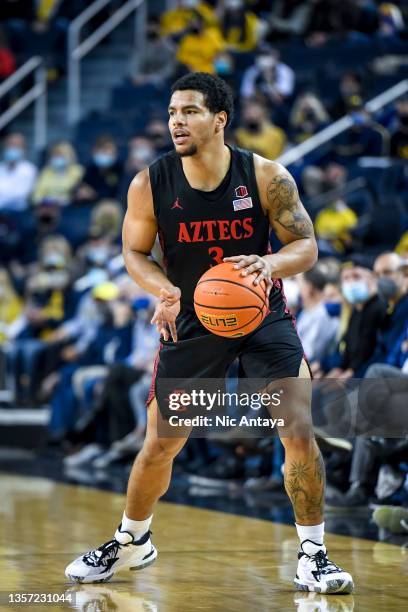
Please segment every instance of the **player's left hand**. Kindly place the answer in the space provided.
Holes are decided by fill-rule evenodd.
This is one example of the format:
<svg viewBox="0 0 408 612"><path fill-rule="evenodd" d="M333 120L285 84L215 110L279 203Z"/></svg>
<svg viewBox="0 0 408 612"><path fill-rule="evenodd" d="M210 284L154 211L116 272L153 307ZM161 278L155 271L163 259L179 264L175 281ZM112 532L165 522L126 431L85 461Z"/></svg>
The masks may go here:
<svg viewBox="0 0 408 612"><path fill-rule="evenodd" d="M261 256L253 254L255 255L242 255L223 258L223 262L234 262L234 269L241 269L241 276L246 276L249 274L254 274L254 279L253 284L258 285L263 279L266 284L266 293L268 296L273 286L272 277L272 268L267 259Z"/></svg>

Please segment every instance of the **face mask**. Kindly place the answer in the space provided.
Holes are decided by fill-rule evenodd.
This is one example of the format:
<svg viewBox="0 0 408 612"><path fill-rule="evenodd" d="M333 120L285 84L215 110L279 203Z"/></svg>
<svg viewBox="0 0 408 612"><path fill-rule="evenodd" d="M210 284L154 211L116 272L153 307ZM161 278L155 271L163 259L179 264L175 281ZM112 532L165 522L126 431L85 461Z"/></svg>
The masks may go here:
<svg viewBox="0 0 408 612"><path fill-rule="evenodd" d="M339 317L341 312L341 304L336 302L326 302L325 305L327 311L330 317Z"/></svg>
<svg viewBox="0 0 408 612"><path fill-rule="evenodd" d="M93 160L96 166L103 168L107 168L112 166L115 160L115 158L112 154L103 152L98 152L100 153L95 153L93 157Z"/></svg>
<svg viewBox="0 0 408 612"><path fill-rule="evenodd" d="M384 276L378 278L377 285L377 290L378 294L384 301L388 301L395 297L398 293L398 286L396 282L392 279L388 277Z"/></svg>
<svg viewBox="0 0 408 612"><path fill-rule="evenodd" d="M66 168L68 164L68 161L66 157L58 155L56 155L51 158L50 162L51 166L54 170L62 170Z"/></svg>
<svg viewBox="0 0 408 612"><path fill-rule="evenodd" d="M21 160L23 157L23 150L17 147L6 147L4 151L4 160L7 162L15 162Z"/></svg>
<svg viewBox="0 0 408 612"><path fill-rule="evenodd" d="M230 74L231 71L229 62L223 59L216 59L214 62L214 68L217 74L220 75Z"/></svg>
<svg viewBox="0 0 408 612"><path fill-rule="evenodd" d="M148 147L136 147L131 149L131 153L130 154L132 159L137 162L148 163L152 158L152 150Z"/></svg>
<svg viewBox="0 0 408 612"><path fill-rule="evenodd" d="M350 282L346 282L342 284L342 291L343 295L347 301L351 304L356 304L366 302L370 295L369 287L365 281L352 281Z"/></svg>
<svg viewBox="0 0 408 612"><path fill-rule="evenodd" d="M48 269L63 268L65 265L65 258L62 254L57 251L50 251L45 254L43 261L43 266Z"/></svg>
<svg viewBox="0 0 408 612"><path fill-rule="evenodd" d="M87 258L90 263L97 265L103 265L107 262L109 255L108 250L104 247L93 247L88 250L87 254Z"/></svg>
<svg viewBox="0 0 408 612"><path fill-rule="evenodd" d="M146 311L150 306L150 299L147 297L140 297L135 299L132 303L132 307L134 311Z"/></svg>
<svg viewBox="0 0 408 612"><path fill-rule="evenodd" d="M274 67L276 63L274 57L265 55L262 55L257 58L256 59L256 63L257 67L261 70L266 70L270 69Z"/></svg>
<svg viewBox="0 0 408 612"><path fill-rule="evenodd" d="M251 132L255 133L259 131L260 127L260 125L258 121L254 120L246 120L245 123L246 128Z"/></svg>
<svg viewBox="0 0 408 612"><path fill-rule="evenodd" d="M287 303L290 308L295 309L299 306L299 302L300 294L298 283L296 281L289 279L285 279L283 288Z"/></svg>
<svg viewBox="0 0 408 612"><path fill-rule="evenodd" d="M367 122L367 118L365 114L363 113L356 112L351 114L354 122L354 125L360 127L360 126L364 126Z"/></svg>
<svg viewBox="0 0 408 612"><path fill-rule="evenodd" d="M224 3L226 9L229 10L237 10L242 8L243 7L243 3L242 0L225 0Z"/></svg>

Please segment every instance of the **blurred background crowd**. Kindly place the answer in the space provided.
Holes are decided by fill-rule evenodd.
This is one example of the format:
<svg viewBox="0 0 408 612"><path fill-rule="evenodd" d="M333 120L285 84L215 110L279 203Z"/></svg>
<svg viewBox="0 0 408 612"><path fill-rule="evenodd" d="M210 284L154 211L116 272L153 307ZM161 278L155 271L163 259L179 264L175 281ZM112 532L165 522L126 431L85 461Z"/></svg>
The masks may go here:
<svg viewBox="0 0 408 612"><path fill-rule="evenodd" d="M408 101L407 95L372 112L366 102L408 76L408 1L365 0L221 0L215 1L181 0L166 8L161 1L150 2L144 50L138 54L130 52L126 79L112 90L110 112L86 116L65 141L53 142L35 159L23 134L14 128L4 132L0 165L0 384L12 391L12 407L50 406L48 444L63 455L66 467L84 465L102 469L118 461L130 461L141 447L146 421L145 404L158 343L156 331L150 324L155 299L145 294L128 278L121 253L121 229L128 186L134 175L171 148L166 112L170 82L187 71L207 71L223 77L235 91L236 115L226 140L274 160L347 114L352 118L351 127L290 165L304 203L314 223L321 257L313 270L284 282L288 304L297 317L298 330L320 390L314 394L317 435L327 462L330 505L347 508L366 507L370 502L408 506L408 427L401 415L408 398ZM49 82L64 77L68 24L85 7L81 0L2 0L0 10L0 84L34 53L46 57ZM276 437L239 441L236 433L190 440L177 462L195 485L208 486L239 484L251 492L282 490L283 450ZM356 416L333 403L333 389L324 392L324 381L335 380L352 395L357 380L373 379L366 401L364 436L356 437ZM387 438L380 426L385 410L399 437ZM0 112L9 100L0 100ZM273 249L280 247L271 235Z"/></svg>

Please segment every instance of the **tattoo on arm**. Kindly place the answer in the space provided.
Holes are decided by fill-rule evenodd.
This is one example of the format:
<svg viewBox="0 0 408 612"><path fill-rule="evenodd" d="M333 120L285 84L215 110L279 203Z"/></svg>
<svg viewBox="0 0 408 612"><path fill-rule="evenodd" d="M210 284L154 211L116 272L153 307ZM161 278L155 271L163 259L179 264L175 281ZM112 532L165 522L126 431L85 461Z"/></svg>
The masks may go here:
<svg viewBox="0 0 408 612"><path fill-rule="evenodd" d="M313 236L313 225L309 217L299 204L298 190L294 181L291 177L285 174L279 174L270 182L267 188L267 197L268 201L272 207L273 220L286 230L302 238L308 238Z"/></svg>

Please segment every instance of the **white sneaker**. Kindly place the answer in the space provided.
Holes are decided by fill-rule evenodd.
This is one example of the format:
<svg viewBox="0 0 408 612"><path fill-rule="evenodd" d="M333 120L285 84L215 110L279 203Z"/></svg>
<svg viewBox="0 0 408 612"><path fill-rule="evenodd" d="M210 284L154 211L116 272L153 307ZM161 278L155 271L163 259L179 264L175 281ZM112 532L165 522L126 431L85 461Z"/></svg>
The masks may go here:
<svg viewBox="0 0 408 612"><path fill-rule="evenodd" d="M309 540L304 540L301 544L298 556L298 565L297 572L294 582L297 589L303 591L309 591L321 593L351 593L354 588L353 580L350 574L343 570L334 563L328 559L327 554L326 547Z"/></svg>
<svg viewBox="0 0 408 612"><path fill-rule="evenodd" d="M90 463L97 457L101 455L104 451L103 447L96 443L92 443L85 446L79 451L71 455L64 457L63 462L64 466L69 467L75 467L83 464Z"/></svg>
<svg viewBox="0 0 408 612"><path fill-rule="evenodd" d="M67 566L65 574L69 579L75 582L86 583L95 583L108 581L120 569L139 570L152 564L157 557L157 551L151 542L150 537L151 532L147 531L139 540L135 541L131 533L122 530L120 524L113 539L107 542L98 548L94 549L79 557Z"/></svg>

